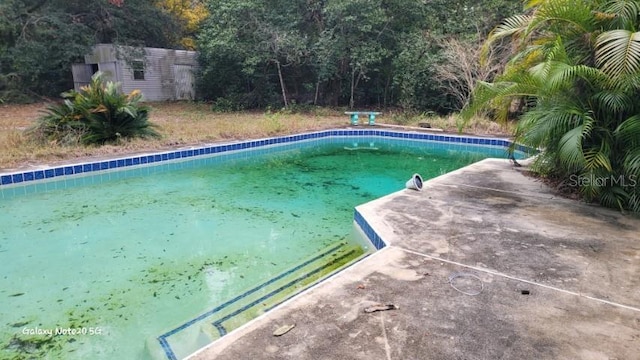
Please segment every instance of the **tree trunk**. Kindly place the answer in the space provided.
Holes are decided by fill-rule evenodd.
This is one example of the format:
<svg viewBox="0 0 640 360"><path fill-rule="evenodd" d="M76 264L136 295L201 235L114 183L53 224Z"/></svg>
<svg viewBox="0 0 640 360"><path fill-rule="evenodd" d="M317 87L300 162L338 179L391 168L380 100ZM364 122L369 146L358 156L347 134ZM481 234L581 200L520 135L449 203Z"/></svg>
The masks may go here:
<svg viewBox="0 0 640 360"><path fill-rule="evenodd" d="M384 89L383 106L383 108L386 108L387 106L389 95L389 91L391 83L391 79L392 79L391 73L389 73L387 77L387 78Z"/></svg>
<svg viewBox="0 0 640 360"><path fill-rule="evenodd" d="M352 70L351 82L350 97L349 108L352 109L354 108L354 99L355 81L355 69Z"/></svg>
<svg viewBox="0 0 640 360"><path fill-rule="evenodd" d="M277 66L278 74L280 82L281 87L284 106L286 108L288 107L288 103L286 94L286 90L282 74L281 67L279 60L275 60L275 62Z"/></svg>
<svg viewBox="0 0 640 360"><path fill-rule="evenodd" d="M353 109L355 104L354 95L355 89L358 85L360 80L362 77L362 71L359 71L357 77L355 75L355 68L352 72L351 85L350 104L350 108Z"/></svg>

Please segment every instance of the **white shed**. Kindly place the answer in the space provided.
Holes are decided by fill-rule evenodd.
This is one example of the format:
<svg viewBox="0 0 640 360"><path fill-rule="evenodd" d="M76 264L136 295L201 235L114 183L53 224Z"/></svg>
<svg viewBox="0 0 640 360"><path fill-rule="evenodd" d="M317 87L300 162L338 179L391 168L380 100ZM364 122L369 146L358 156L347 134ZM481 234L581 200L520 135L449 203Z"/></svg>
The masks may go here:
<svg viewBox="0 0 640 360"><path fill-rule="evenodd" d="M195 82L194 71L197 67L196 52L192 51L155 48L143 48L136 52L133 48L117 47L112 44L99 44L94 46L91 53L85 56L85 64L72 64L74 87L76 91L89 83L92 75L98 71L105 73L108 79L121 84L121 89L125 94L137 89L142 92L146 101L183 100L195 100Z"/></svg>

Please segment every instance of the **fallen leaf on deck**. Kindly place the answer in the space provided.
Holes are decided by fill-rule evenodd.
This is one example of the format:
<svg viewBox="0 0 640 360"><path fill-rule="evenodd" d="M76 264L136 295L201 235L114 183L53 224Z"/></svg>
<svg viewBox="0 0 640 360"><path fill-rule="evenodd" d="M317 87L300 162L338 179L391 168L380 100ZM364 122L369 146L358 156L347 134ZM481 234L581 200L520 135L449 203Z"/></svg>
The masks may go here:
<svg viewBox="0 0 640 360"><path fill-rule="evenodd" d="M285 334L291 330L297 325L294 324L290 324L292 325L284 325L275 330L273 333L274 336L281 336Z"/></svg>

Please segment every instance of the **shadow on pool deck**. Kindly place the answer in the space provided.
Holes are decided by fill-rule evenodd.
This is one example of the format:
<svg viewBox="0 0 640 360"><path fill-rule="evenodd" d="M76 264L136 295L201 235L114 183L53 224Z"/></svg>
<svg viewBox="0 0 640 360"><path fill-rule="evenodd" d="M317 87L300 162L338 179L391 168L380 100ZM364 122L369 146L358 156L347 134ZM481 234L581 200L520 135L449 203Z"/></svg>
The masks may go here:
<svg viewBox="0 0 640 360"><path fill-rule="evenodd" d="M640 220L624 216L614 211L558 197L544 185L514 169L504 160L489 159L427 182L422 192L404 190L357 208L389 246L220 340L192 357L198 359L527 359L639 359L640 349ZM375 303L394 303L400 309L364 314L364 308ZM448 280L457 272L471 273L478 277L457 278L452 281L460 290L481 293L473 297L457 291ZM282 337L273 337L273 331L283 325L296 323L296 327Z"/></svg>

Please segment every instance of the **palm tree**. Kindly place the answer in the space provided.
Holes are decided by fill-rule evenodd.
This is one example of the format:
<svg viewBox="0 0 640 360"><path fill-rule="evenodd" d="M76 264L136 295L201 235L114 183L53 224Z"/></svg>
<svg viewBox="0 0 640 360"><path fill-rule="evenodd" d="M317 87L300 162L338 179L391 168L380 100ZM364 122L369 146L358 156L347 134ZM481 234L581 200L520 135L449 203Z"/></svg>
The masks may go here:
<svg viewBox="0 0 640 360"><path fill-rule="evenodd" d="M626 0L601 1L597 0L530 0L525 3L525 14L508 18L490 34L485 46L489 47L498 40L511 38L514 54L504 72L492 83L482 83L475 89L472 103L463 113L465 120L481 110L489 110L498 120L506 120L510 109L516 100L525 104L525 110L517 125L515 139L522 144L543 150L533 166L536 171L564 178L567 182L578 187L587 200L599 200L603 205L640 212L640 100L640 1Z"/></svg>

